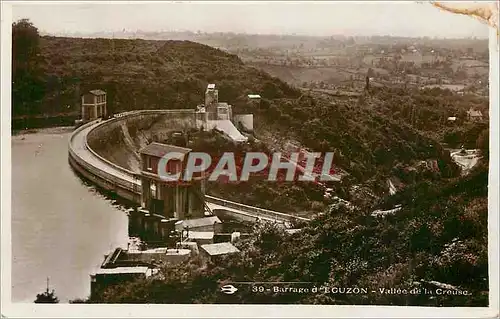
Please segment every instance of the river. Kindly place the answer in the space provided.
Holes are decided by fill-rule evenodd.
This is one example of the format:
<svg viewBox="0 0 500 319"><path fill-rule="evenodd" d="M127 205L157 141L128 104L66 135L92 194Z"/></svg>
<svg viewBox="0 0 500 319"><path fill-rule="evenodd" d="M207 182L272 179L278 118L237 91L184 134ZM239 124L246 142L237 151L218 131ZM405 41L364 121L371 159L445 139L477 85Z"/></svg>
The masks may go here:
<svg viewBox="0 0 500 319"><path fill-rule="evenodd" d="M89 297L90 291L89 274L96 269L103 260L103 256L117 246L126 247L128 234L127 219L124 209L102 195L91 186L81 181L71 169L68 163L67 146L72 128L47 128L28 133L12 136L12 302L33 302L37 294L45 290L47 276L50 281L50 288L54 290L61 302L67 302L72 299Z"/></svg>

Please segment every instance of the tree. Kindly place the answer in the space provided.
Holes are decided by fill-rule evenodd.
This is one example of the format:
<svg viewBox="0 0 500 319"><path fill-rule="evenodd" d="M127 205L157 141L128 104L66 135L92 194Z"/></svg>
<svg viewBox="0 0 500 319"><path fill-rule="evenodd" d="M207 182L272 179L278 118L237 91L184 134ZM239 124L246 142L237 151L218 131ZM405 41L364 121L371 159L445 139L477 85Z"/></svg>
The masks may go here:
<svg viewBox="0 0 500 319"><path fill-rule="evenodd" d="M34 303L59 303L59 301L56 295L54 290L50 291L46 291L40 294L37 294L37 297Z"/></svg>
<svg viewBox="0 0 500 319"><path fill-rule="evenodd" d="M50 291L49 290L49 280L47 277L47 287L45 292L38 294L34 303L59 303L59 301L56 295L54 290Z"/></svg>
<svg viewBox="0 0 500 319"><path fill-rule="evenodd" d="M374 76L374 72L372 68L369 68L366 75L366 81L365 90L369 91L370 87L370 78Z"/></svg>
<svg viewBox="0 0 500 319"><path fill-rule="evenodd" d="M12 78L13 82L12 87L12 106L14 114L29 114L36 113L37 102L44 96L44 86L40 76L39 69L40 56L39 49L39 36L38 29L27 19L22 19L12 24Z"/></svg>
<svg viewBox="0 0 500 319"><path fill-rule="evenodd" d="M489 157L489 129L484 129L480 134L477 139L476 142L476 148L480 150L483 156L487 158Z"/></svg>
<svg viewBox="0 0 500 319"><path fill-rule="evenodd" d="M38 29L27 19L22 19L12 24L12 48L13 68L12 70L14 79L21 72L27 72L31 70L35 67L34 63L36 62L39 55L39 37Z"/></svg>

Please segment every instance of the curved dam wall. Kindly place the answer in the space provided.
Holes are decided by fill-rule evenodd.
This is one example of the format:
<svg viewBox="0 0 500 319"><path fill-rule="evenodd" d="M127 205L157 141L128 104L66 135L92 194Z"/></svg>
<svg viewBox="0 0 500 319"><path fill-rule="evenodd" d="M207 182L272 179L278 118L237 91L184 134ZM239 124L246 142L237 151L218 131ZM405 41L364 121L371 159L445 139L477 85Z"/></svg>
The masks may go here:
<svg viewBox="0 0 500 319"><path fill-rule="evenodd" d="M140 201L140 186L133 182L117 175L104 170L91 160L93 153L87 148L86 137L84 132L97 123L97 121L92 121L81 126L74 131L70 138L68 148L68 160L71 167L84 177L96 185L114 193L121 197L134 202Z"/></svg>
<svg viewBox="0 0 500 319"><path fill-rule="evenodd" d="M153 141L163 141L173 132L196 127L195 111L191 109L186 110L160 110L140 111L133 113L123 115L108 121L103 125L99 125L90 131L87 136L87 140L89 147L102 157L117 165L130 171L139 172L140 160L139 150Z"/></svg>
<svg viewBox="0 0 500 319"><path fill-rule="evenodd" d="M134 172L139 168L138 150L152 141L162 141L174 131L183 130L196 127L195 110L145 110L123 113L112 119L104 121L98 120L87 123L76 129L70 137L68 159L71 166L78 172L96 185L113 192L118 196L140 204L141 190L140 180L134 176ZM248 221L261 219L285 224L294 220L309 221L310 219L242 204L213 196L205 195L205 200L211 209L232 217L237 220Z"/></svg>

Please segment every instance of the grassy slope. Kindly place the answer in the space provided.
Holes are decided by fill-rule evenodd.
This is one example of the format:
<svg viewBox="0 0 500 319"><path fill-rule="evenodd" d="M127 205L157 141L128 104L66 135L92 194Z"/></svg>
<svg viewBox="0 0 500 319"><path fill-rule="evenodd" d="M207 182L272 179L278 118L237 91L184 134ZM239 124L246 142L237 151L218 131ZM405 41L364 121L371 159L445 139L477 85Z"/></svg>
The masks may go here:
<svg viewBox="0 0 500 319"><path fill-rule="evenodd" d="M77 109L80 94L90 89L101 88L107 91L110 112L138 109L171 108L192 108L203 102L203 93L208 83L216 82L219 88L219 97L221 101L230 101L243 94L253 92L266 92L274 97L297 97L298 91L260 71L244 65L238 57L207 46L185 41L158 41L111 39L87 39L43 37L41 41L41 53L44 61L43 68L47 84L47 93L42 103L42 110L65 110L67 103Z"/></svg>

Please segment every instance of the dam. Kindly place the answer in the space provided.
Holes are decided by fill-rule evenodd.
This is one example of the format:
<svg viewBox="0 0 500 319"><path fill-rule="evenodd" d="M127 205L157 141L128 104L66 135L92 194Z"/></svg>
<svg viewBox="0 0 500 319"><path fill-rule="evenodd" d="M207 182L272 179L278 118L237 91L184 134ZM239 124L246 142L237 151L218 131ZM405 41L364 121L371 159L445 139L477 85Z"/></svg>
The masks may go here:
<svg viewBox="0 0 500 319"><path fill-rule="evenodd" d="M173 132L197 128L198 112L193 109L180 109L178 110L146 110L126 112L107 120L97 119L89 122L75 129L70 138L68 148L68 160L71 166L84 177L100 187L134 203L141 205L143 189L141 179L138 175L140 171L140 158L139 149L147 145L153 140L163 140ZM208 195L203 195L206 208L212 214L241 221L252 222L259 220L275 222L286 226L295 221L307 222L309 219L284 213L247 205Z"/></svg>

